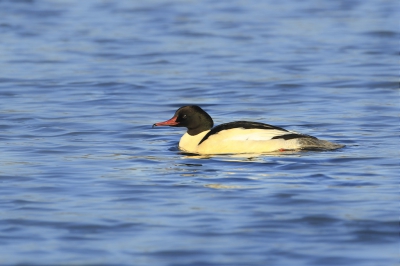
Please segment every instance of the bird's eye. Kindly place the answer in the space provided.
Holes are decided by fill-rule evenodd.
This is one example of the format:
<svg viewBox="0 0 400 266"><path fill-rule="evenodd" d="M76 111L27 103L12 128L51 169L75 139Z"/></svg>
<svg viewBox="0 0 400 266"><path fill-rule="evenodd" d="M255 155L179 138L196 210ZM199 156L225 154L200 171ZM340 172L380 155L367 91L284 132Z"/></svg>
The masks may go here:
<svg viewBox="0 0 400 266"><path fill-rule="evenodd" d="M182 116L183 119L186 119L187 117L186 113L185 115Z"/></svg>

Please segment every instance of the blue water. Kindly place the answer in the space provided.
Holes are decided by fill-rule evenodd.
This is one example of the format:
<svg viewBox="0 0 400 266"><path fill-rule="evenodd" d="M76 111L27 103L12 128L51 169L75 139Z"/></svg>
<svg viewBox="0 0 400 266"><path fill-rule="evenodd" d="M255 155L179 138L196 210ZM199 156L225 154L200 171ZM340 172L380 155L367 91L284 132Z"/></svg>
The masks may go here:
<svg viewBox="0 0 400 266"><path fill-rule="evenodd" d="M335 265L390 266L399 265L399 113L400 101L398 56L400 31L398 21L400 6L395 0L291 1L205 1L159 0L148 1L2 0L0 4L0 186L0 265L164 265L168 266L245 265L251 266L278 265ZM179 106L196 103L210 113L216 124L238 120L260 121L346 145L343 149L325 152L300 152L253 156L189 156L179 152L177 144L184 130L176 128L150 128L153 123L169 119Z"/></svg>

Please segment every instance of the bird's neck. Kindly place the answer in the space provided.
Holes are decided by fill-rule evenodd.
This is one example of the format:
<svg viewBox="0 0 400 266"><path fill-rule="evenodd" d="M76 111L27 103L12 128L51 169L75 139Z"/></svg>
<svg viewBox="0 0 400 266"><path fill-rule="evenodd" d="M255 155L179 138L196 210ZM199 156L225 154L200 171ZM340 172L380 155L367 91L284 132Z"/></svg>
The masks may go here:
<svg viewBox="0 0 400 266"><path fill-rule="evenodd" d="M196 153L198 144L203 138L210 130L206 130L202 132L195 135L192 135L187 132L181 138L179 144L179 148L184 151L192 153Z"/></svg>

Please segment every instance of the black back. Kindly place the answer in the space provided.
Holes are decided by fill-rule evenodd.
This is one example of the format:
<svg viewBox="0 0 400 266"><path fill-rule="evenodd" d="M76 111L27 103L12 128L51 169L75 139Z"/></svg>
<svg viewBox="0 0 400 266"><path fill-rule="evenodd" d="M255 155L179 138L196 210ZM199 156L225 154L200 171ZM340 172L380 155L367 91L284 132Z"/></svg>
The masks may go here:
<svg viewBox="0 0 400 266"><path fill-rule="evenodd" d="M232 122L219 125L211 129L211 131L207 133L199 143L198 145L199 145L211 136L211 135L216 134L221 131L235 128L252 129L279 130L285 132L289 132L289 131L280 127L274 126L267 124L257 122L239 121L234 121L236 122ZM312 136L294 133L289 133L280 136L276 136L271 139L281 139L288 140L298 138L309 138L318 139Z"/></svg>
<svg viewBox="0 0 400 266"><path fill-rule="evenodd" d="M288 131L282 128L274 126L267 124L257 122L239 121L234 121L236 122L232 122L219 125L211 129L211 131L207 133L199 143L200 144L210 137L211 135L216 134L221 131L235 128L254 129L261 129L280 130L285 132L289 132Z"/></svg>

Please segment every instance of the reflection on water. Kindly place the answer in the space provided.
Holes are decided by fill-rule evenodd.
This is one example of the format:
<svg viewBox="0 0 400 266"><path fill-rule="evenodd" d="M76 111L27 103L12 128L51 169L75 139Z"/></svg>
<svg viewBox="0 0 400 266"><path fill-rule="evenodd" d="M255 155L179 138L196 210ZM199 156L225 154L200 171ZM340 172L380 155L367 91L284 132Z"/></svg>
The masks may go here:
<svg viewBox="0 0 400 266"><path fill-rule="evenodd" d="M204 187L216 189L245 189L245 187L238 186L232 185L215 184L207 184L205 185L204 186Z"/></svg>

